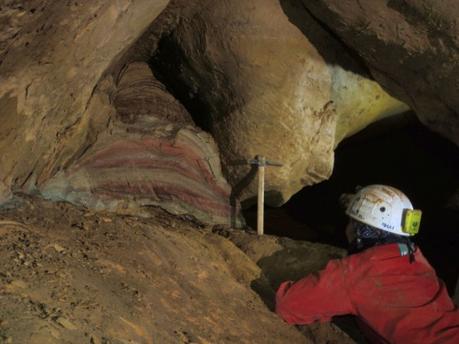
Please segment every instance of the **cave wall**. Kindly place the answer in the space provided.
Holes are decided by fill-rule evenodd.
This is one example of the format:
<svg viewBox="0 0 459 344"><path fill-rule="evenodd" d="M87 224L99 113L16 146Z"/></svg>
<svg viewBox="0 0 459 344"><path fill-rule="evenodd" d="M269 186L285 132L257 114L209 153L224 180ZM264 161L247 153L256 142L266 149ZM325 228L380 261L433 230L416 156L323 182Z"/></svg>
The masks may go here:
<svg viewBox="0 0 459 344"><path fill-rule="evenodd" d="M368 67L373 77L387 90L393 95L402 100L412 108L424 124L459 145L459 85L458 81L459 69L459 26L457 22L459 11L459 2L452 0L437 1L433 0L324 0L313 1L301 0L305 7L332 32L359 55Z"/></svg>
<svg viewBox="0 0 459 344"><path fill-rule="evenodd" d="M238 188L251 168L234 163L261 154L283 163L282 167L267 170L267 201L272 205L281 205L301 188L328 179L333 169L335 148L342 140L381 118L398 114L412 107L425 124L457 143L457 28L453 22L459 6L450 1L439 3L431 1L344 1L324 0L313 2L294 0L215 1L201 0L64 2L33 1L6 1L0 8L0 117L0 204L14 192L41 193L52 199L65 199L96 208L119 209L122 198L141 206L169 204L185 213L198 213L196 208L185 206L196 202L198 197L188 191L193 187L206 196L204 202L215 201L227 209L235 206L234 197L249 201L255 194L254 179L239 192ZM97 196L97 179L114 171L94 169L95 164L82 166L85 161L102 159L99 149L112 152L109 160L123 161L114 145L119 138L131 142L162 141L166 136L171 148L182 139L182 148L194 146L199 158L188 160L184 153L185 169L199 173L199 187L181 179L181 195L175 193L176 185L168 184L162 198L152 187L158 175L138 173L139 166L129 157L119 166L124 181L103 186L105 198ZM169 122L153 128L148 126L153 117L129 114L130 101L116 103L121 75L128 64L138 62L148 62L154 76L162 82L163 109L171 105ZM155 153L164 161L174 152L140 145L139 154ZM154 87L141 96L146 107L135 110L158 114L154 107L162 102L148 104L147 98ZM137 89L124 90L135 102ZM196 162L216 157L213 161L199 167ZM177 122L177 114L183 114L190 122ZM132 183L151 187L134 187L126 193Z"/></svg>
<svg viewBox="0 0 459 344"><path fill-rule="evenodd" d="M218 148L210 134L195 126L191 117L186 110L165 88L154 76L148 65L142 62L129 63L121 72L116 83L110 87L115 89L112 93L111 117L107 129L99 134L95 142L68 169L59 172L40 186L40 192L47 198L54 200L64 200L93 209L114 211L120 213L148 216L152 206L159 206L170 213L190 216L204 223L234 225L241 225L241 220L237 213L232 211L230 199L231 189L222 174ZM96 97L109 97L102 92L98 92Z"/></svg>
<svg viewBox="0 0 459 344"><path fill-rule="evenodd" d="M217 1L192 16L184 17L173 32L162 40L152 63L153 67L199 122L213 134L220 148L226 176L231 185L236 188L249 172L250 167L237 164L239 160L261 155L284 164L281 168L267 168L267 201L273 205L280 205L305 186L317 183L328 178L332 174L334 149L339 142L379 118L399 113L408 109L406 105L390 96L376 83L369 78L366 71L344 46L318 24L303 7L297 4L273 0L237 1ZM257 193L254 179L240 194L242 201L252 197Z"/></svg>
<svg viewBox="0 0 459 344"><path fill-rule="evenodd" d="M73 1L8 1L1 6L2 23L0 29L2 41L0 53L0 115L2 122L0 129L0 200L8 199L11 190L29 192L73 161L94 139L106 123L103 119L91 117L88 111L88 105L102 76L112 63L138 39L169 2L165 0L120 1L112 2L97 0L89 2ZM97 116L108 118L101 108Z"/></svg>

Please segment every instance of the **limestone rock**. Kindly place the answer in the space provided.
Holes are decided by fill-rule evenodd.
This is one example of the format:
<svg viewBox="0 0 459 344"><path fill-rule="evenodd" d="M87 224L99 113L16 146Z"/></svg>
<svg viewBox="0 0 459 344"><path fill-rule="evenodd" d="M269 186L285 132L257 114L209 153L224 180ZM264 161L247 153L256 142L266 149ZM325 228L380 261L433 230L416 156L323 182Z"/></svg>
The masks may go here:
<svg viewBox="0 0 459 344"><path fill-rule="evenodd" d="M115 114L111 117L113 122L109 129L99 134L95 143L71 166L42 185L41 192L45 197L56 200L65 200L94 209L148 215L148 207L158 206L174 214L191 216L205 223L218 224L237 224L241 222L233 211L230 202L231 189L222 175L218 149L211 136L194 126L192 119L180 103L176 101L154 77L148 65L144 63L134 63L126 67L121 76L114 97Z"/></svg>
<svg viewBox="0 0 459 344"><path fill-rule="evenodd" d="M28 1L8 1L2 3L0 27L0 115L2 122L0 129L0 182L8 189L28 191L52 176L75 159L94 137L89 134L92 118L86 118L88 105L102 76L141 35L168 4L168 0L149 0L108 2L103 0L77 1L32 0ZM0 198L7 196L9 192L0 192Z"/></svg>
<svg viewBox="0 0 459 344"><path fill-rule="evenodd" d="M278 288L281 282L290 280L295 281L300 279L311 273L316 272L324 268L330 259L339 259L346 256L346 251L329 245L314 243L303 241L297 241L287 238L281 238L273 236L265 235L261 237L256 235L247 235L242 232L234 231L229 238L261 268L274 290Z"/></svg>
<svg viewBox="0 0 459 344"><path fill-rule="evenodd" d="M84 211L66 203L54 203L41 201L23 202L21 207L7 211L0 209L0 214L3 220L31 223L21 227L0 225L0 263L2 270L0 277L0 314L2 334L13 337L13 343L41 344L46 343L87 343L93 342L110 343L211 343L232 344L236 343L259 344L288 342L293 344L323 342L320 338L308 339L283 321L266 307L260 298L251 288L251 282L260 278L262 274L259 267L228 240L192 225L189 221L183 221L160 212L148 219L111 215L112 222L104 223L100 215L95 214L88 219L97 230L83 231L70 225L84 217ZM18 247L36 257L37 264L26 266L15 263L11 257ZM28 286L24 289L3 290L9 278L4 275L7 270ZM49 255L53 250L47 246L58 240L69 250L67 255ZM104 262L104 269L99 268L99 262Z"/></svg>
<svg viewBox="0 0 459 344"><path fill-rule="evenodd" d="M281 282L298 280L312 273L319 271L325 267L329 260L343 258L346 254L345 250L327 245L276 237L267 235L261 236L246 233L239 231L232 231L229 238L260 267L271 286L271 290L264 290L264 280L260 279L252 283L253 288L260 294L268 306L274 308L275 293ZM364 340L355 325L348 321L344 321L341 325L346 328L347 334L332 323L318 323L299 327L302 333L315 340L321 337L321 341L328 343L352 344L356 342L347 333L352 334L358 342Z"/></svg>
<svg viewBox="0 0 459 344"><path fill-rule="evenodd" d="M303 187L322 181L330 176L333 166L333 149L342 138L360 129L380 117L389 115L408 109L404 104L390 97L374 82L368 79L365 73L339 43L317 24L302 7L295 7L273 0L259 0L249 1L238 0L229 2L217 1L191 17L184 18L174 32L159 44L159 51L154 60L154 69L163 74L163 81L176 92L190 109L195 109L199 117L209 113L209 117L199 120L200 124L213 134L221 151L226 176L234 188L249 174L250 167L235 165L235 161L254 157L259 154L283 163L283 167L268 169L266 178L268 201L274 205L282 204ZM256 184L252 182L240 193L241 200L253 197L256 191Z"/></svg>
<svg viewBox="0 0 459 344"><path fill-rule="evenodd" d="M129 124L137 124L139 129L152 127L148 124L143 122L154 121L168 124L172 123L178 125L193 125L194 123L187 111L176 99L167 92L164 86L154 77L150 68L146 63L138 62L136 63L131 63L125 67L121 74L116 93L114 97L114 106L117 111L117 117L121 122Z"/></svg>
<svg viewBox="0 0 459 344"><path fill-rule="evenodd" d="M324 0L314 1L302 0L303 4L347 45L357 52L365 62L375 79L395 96L404 101L415 111L422 122L432 129L440 133L459 145L459 89L458 77L459 73L459 27L456 22L459 12L459 3L455 0L436 1L432 0L391 1L381 0Z"/></svg>

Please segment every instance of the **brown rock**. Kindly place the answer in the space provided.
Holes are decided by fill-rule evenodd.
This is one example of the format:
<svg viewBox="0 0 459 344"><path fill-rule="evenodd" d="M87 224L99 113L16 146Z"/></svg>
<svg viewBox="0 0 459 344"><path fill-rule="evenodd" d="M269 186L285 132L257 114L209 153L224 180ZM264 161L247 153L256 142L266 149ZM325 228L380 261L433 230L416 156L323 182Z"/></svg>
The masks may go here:
<svg viewBox="0 0 459 344"><path fill-rule="evenodd" d="M329 245L314 243L303 241L297 241L287 238L282 238L266 235L262 236L252 235L248 235L242 232L235 231L230 234L230 239L260 267L268 279L274 290L276 290L281 282L289 280L295 281L311 273L323 269L330 259L339 259L346 256L346 251Z"/></svg>
<svg viewBox="0 0 459 344"><path fill-rule="evenodd" d="M459 27L456 22L459 12L459 3L455 0L436 1L432 0L389 1L383 0L368 1L350 0L326 0L312 1L302 0L303 4L331 30L339 36L347 46L358 52L376 80L394 95L409 104L423 123L459 145L459 85L457 81L459 73Z"/></svg>
<svg viewBox="0 0 459 344"><path fill-rule="evenodd" d="M167 124L193 125L194 123L191 117L184 107L171 95L167 92L165 86L154 77L150 68L146 63L136 62L138 63L131 63L122 70L116 93L114 97L114 105L117 111L118 118L124 123L132 124L137 123L138 125L145 121L152 120L161 121Z"/></svg>
<svg viewBox="0 0 459 344"><path fill-rule="evenodd" d="M74 330L78 329L78 327L74 325L71 321L67 319L62 317L59 317L54 321L66 329L70 330Z"/></svg>
<svg viewBox="0 0 459 344"><path fill-rule="evenodd" d="M266 235L260 236L233 230L229 238L260 267L272 289L268 291L265 285L265 280L261 278L253 282L252 286L260 295L268 306L274 309L275 292L282 281L295 281L324 268L330 260L343 258L346 254L345 250L327 245L294 240ZM356 342L333 323L316 323L311 325L299 326L300 330L306 337L318 342L342 344L351 344ZM351 324L347 324L350 331L358 332L354 337L363 339L357 328Z"/></svg>
<svg viewBox="0 0 459 344"><path fill-rule="evenodd" d="M90 344L102 344L101 339L100 341L99 337L92 335L90 339Z"/></svg>
<svg viewBox="0 0 459 344"><path fill-rule="evenodd" d="M134 63L125 68L119 82L114 102L116 110L115 122L109 130L98 135L97 140L74 165L44 184L41 190L47 198L65 200L94 209L144 215L148 215L148 207L159 206L171 213L179 215L189 215L205 223L238 224L240 220L230 204L231 189L222 175L218 150L211 136L194 126L190 116L180 103L176 101L154 77L148 65L144 63Z"/></svg>
<svg viewBox="0 0 459 344"><path fill-rule="evenodd" d="M84 150L91 138L89 131L93 119L86 110L96 86L105 72L119 57L150 25L167 4L168 0L143 0L132 2L110 2L99 0L84 2L67 2L48 0L10 1L2 4L0 27L0 116L2 120L0 131L0 179L7 189L24 187L26 191L50 177ZM7 193L0 190L0 199Z"/></svg>
<svg viewBox="0 0 459 344"><path fill-rule="evenodd" d="M56 252L61 253L65 251L65 250L62 246L58 244L54 244L53 247L54 248Z"/></svg>
<svg viewBox="0 0 459 344"><path fill-rule="evenodd" d="M3 326L16 343L89 343L92 335L93 342L130 343L179 343L183 339L198 343L312 343L293 327L286 324L265 306L259 296L252 290L251 283L262 275L260 269L230 241L208 231L201 230L175 217L167 216L167 224L154 217L137 221L127 217L114 215L114 221L105 225L103 229L89 232L73 230L71 225L85 213L67 202L53 207L52 203L38 200L35 211L24 204L25 216L34 219L34 226L26 226L28 232L41 234L29 237L29 249L37 253L43 252L49 244L58 241L74 252L82 250L92 258L84 261L69 255L59 255L53 259L43 259L44 266L33 275L27 269L15 269L14 274L26 283L29 297L18 299L18 293L2 293L0 300L0 318L9 320ZM10 231L3 235L0 247L0 265L4 271L15 266L10 257L10 248L19 243L17 232ZM11 220L21 216L20 210L2 211L1 217ZM113 268L106 268L102 275L98 269L100 261ZM60 332L60 339L54 338L52 328ZM121 274L117 266L126 269ZM44 308L47 314L41 318ZM96 213L95 218L102 221Z"/></svg>
<svg viewBox="0 0 459 344"><path fill-rule="evenodd" d="M368 79L355 61L343 51L343 47L314 21L303 8L285 8L276 0L261 0L249 1L238 0L229 2L219 1L181 22L172 35L163 40L155 60L155 70L162 73L171 88L175 86L183 101L196 108L200 117L209 112L209 118L200 121L211 131L219 146L227 178L234 188L249 174L250 167L235 165L235 161L260 155L284 163L282 168L268 169L266 178L268 202L277 205L282 204L303 187L322 181L330 176L333 166L333 150L338 142L378 118L406 110L406 106L389 96L374 82ZM240 194L242 200L256 195L256 183L252 181ZM299 18L289 18L286 11L293 11ZM315 46L321 40L321 47ZM303 26L300 19L307 22Z"/></svg>

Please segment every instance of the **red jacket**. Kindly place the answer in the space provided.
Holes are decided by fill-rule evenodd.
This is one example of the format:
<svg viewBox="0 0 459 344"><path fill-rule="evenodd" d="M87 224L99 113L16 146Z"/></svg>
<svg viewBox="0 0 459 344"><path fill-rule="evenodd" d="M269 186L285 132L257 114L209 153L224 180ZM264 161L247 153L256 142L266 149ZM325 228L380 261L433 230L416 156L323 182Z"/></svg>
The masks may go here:
<svg viewBox="0 0 459 344"><path fill-rule="evenodd" d="M437 278L435 272L418 248L414 255L414 261L410 264L408 256L401 256L401 248L397 243L370 248L361 253L352 255L344 259L330 261L323 271L306 277L295 283L291 282L283 282L276 293L276 312L289 324L307 324L317 321L329 321L334 315L354 314L371 332L369 339L376 343L405 343L422 344L426 343L459 344L459 311L452 302L442 281Z"/></svg>

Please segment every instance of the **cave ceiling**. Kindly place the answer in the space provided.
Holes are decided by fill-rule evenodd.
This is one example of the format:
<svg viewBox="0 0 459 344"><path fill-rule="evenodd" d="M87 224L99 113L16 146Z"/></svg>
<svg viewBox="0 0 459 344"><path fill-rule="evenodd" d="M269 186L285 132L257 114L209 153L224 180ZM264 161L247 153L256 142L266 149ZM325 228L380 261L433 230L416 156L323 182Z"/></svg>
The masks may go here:
<svg viewBox="0 0 459 344"><path fill-rule="evenodd" d="M458 90L458 52L459 28L456 24L459 5L456 1L285 0L221 1L146 0L130 1L32 1L2 1L0 15L0 202L6 202L14 192L37 193L56 200L65 200L95 208L125 212L150 206L165 206L169 212L192 215L205 222L235 222L232 209L238 201L250 199L256 194L255 182L249 180L240 191L241 182L250 174L250 167L233 163L259 154L283 163L282 167L269 169L267 173L267 194L270 205L281 205L302 188L329 178L333 170L334 150L341 141L379 119L412 109L426 126L459 144Z"/></svg>

